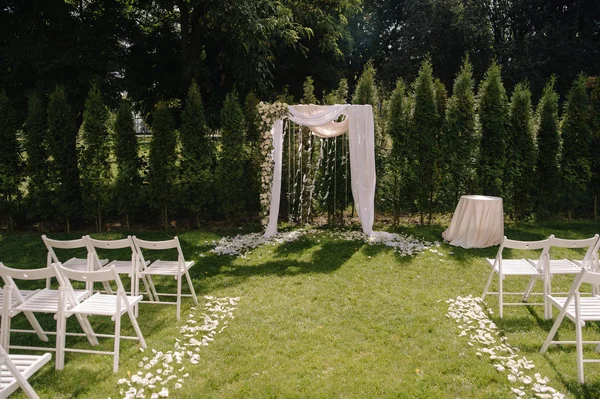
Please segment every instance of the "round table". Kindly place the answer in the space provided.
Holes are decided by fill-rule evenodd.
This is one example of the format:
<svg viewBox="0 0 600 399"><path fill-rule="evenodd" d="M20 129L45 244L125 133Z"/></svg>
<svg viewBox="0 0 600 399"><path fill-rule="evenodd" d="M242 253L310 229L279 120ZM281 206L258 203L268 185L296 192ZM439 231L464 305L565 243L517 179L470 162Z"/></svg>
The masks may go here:
<svg viewBox="0 0 600 399"><path fill-rule="evenodd" d="M482 248L500 244L502 242L504 234L504 219L502 198L493 196L473 195L466 195L461 197L454 213L449 227L442 233L442 237L452 245L467 248Z"/></svg>

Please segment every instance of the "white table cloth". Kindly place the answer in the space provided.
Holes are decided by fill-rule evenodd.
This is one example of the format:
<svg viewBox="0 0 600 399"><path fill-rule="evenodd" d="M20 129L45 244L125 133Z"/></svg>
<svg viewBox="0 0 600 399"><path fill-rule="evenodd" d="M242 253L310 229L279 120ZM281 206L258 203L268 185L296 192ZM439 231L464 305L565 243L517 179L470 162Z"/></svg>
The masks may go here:
<svg viewBox="0 0 600 399"><path fill-rule="evenodd" d="M466 195L461 197L453 216L450 226L442 233L442 237L452 245L467 248L482 248L500 244L503 239L504 233L504 222L502 198L498 197L478 195Z"/></svg>

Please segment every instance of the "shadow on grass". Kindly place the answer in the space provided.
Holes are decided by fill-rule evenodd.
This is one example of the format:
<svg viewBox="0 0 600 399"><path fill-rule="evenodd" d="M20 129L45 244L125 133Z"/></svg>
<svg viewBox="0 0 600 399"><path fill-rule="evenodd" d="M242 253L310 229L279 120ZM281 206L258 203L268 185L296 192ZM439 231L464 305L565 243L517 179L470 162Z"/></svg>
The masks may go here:
<svg viewBox="0 0 600 399"><path fill-rule="evenodd" d="M544 356L551 368L554 370L560 381L574 398L583 399L595 399L600 398L600 382L589 382L582 385L576 380L566 379L561 371L565 365L561 363L560 368L553 360L547 356ZM575 350L573 350L573 361L571 367L576 368Z"/></svg>

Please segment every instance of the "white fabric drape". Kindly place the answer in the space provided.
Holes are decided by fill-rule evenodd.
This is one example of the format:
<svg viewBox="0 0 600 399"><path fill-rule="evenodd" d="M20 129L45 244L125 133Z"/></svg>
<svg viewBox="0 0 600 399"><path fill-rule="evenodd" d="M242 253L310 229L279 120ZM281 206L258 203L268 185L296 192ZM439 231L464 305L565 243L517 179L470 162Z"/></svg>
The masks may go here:
<svg viewBox="0 0 600 399"><path fill-rule="evenodd" d="M327 106L305 105L288 106L288 118L297 124L309 127L315 135L326 138L338 136L347 131L349 135L351 178L351 187L358 215L361 221L362 228L365 233L371 235L374 218L374 201L376 177L375 172L374 135L373 113L370 105L335 105ZM272 129L274 170L269 222L265 232L266 237L271 236L277 232L277 225L281 187L283 129L283 120L277 120ZM342 114L347 118L341 122L335 122Z"/></svg>

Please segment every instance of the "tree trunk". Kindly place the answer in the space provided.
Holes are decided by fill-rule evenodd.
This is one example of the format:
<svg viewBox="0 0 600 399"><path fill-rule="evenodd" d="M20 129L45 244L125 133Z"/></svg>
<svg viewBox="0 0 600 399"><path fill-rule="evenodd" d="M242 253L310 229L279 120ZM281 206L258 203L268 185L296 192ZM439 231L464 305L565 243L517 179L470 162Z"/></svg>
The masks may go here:
<svg viewBox="0 0 600 399"><path fill-rule="evenodd" d="M196 215L196 224L198 229L200 229L201 228L200 217L199 215Z"/></svg>
<svg viewBox="0 0 600 399"><path fill-rule="evenodd" d="M66 220L66 232L69 233L70 233L70 218L67 217Z"/></svg>
<svg viewBox="0 0 600 399"><path fill-rule="evenodd" d="M168 230L168 217L167 208L166 205L163 209L163 222L164 230Z"/></svg>
<svg viewBox="0 0 600 399"><path fill-rule="evenodd" d="M102 232L102 227L103 223L102 216L100 209L98 209L98 216L97 214L98 220L98 232Z"/></svg>
<svg viewBox="0 0 600 399"><path fill-rule="evenodd" d="M13 230L13 221L12 214L13 213L9 212L9 218L8 229L11 233Z"/></svg>
<svg viewBox="0 0 600 399"><path fill-rule="evenodd" d="M597 204L598 196L596 192L594 195L594 220L598 220L597 215Z"/></svg>
<svg viewBox="0 0 600 399"><path fill-rule="evenodd" d="M129 232L130 230L130 222L128 213L125 214L126 222L126 227Z"/></svg>

